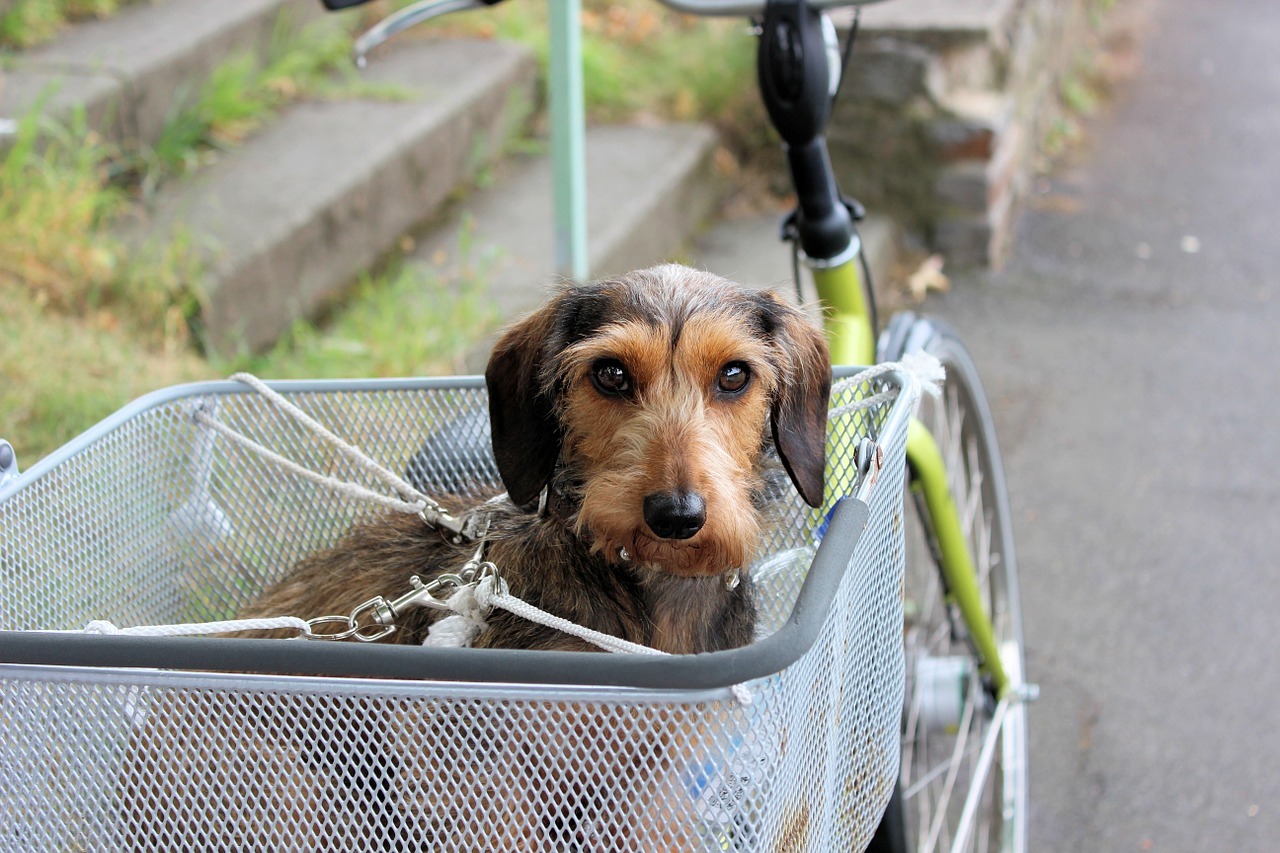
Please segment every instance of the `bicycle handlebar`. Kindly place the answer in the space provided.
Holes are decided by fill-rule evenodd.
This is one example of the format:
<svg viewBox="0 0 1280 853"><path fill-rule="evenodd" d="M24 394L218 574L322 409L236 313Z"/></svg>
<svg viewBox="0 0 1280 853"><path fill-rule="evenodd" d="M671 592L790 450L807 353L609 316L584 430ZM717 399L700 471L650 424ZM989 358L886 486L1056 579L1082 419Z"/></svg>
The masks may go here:
<svg viewBox="0 0 1280 853"><path fill-rule="evenodd" d="M754 17L763 13L765 6L764 0L656 0L663 5L683 13L701 16ZM817 10L824 10L873 4L883 0L809 0L808 5Z"/></svg>
<svg viewBox="0 0 1280 853"><path fill-rule="evenodd" d="M853 224L858 208L839 193L823 136L839 78L840 58L834 28L823 12L833 8L866 5L880 0L657 0L676 11L697 15L760 17L762 25L758 66L761 91L772 122L786 144L788 165L797 193L797 209L788 226L806 257L814 264L844 264L850 251L856 251ZM356 40L354 52L357 63L363 67L366 55L396 33L444 14L496 4L502 0L420 0L387 17ZM359 5L368 0L321 0L331 10Z"/></svg>
<svg viewBox="0 0 1280 853"><path fill-rule="evenodd" d="M762 13L765 5L764 0L656 0L664 5L679 12L701 16L753 17ZM809 5L818 10L827 10L836 8L869 5L884 0L811 0ZM322 0L324 6L331 11L354 7L370 1L368 0ZM475 4L467 4L467 6L494 5L501 0L476 0Z"/></svg>

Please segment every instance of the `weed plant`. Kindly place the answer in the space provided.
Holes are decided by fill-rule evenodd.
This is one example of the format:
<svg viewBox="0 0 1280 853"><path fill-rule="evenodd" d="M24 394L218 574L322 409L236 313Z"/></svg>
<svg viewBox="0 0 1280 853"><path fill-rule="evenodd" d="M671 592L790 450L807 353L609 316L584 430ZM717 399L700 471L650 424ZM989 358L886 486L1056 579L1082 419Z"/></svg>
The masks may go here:
<svg viewBox="0 0 1280 853"><path fill-rule="evenodd" d="M121 0L14 0L5 11L0 12L0 48L27 48L48 40L67 22L92 17L104 17L114 12L122 5Z"/></svg>
<svg viewBox="0 0 1280 853"><path fill-rule="evenodd" d="M187 322L198 307L198 235L184 235L151 258L129 253L112 234L112 225L166 180L174 179L244 140L289 101L305 97L400 96L395 90L374 91L354 78L348 62L350 36L340 28L317 26L300 30L282 27L265 62L232 55L172 120L151 150L116 151L88 131L81 116L63 129L30 115L0 165L0 392L0 435L13 441L25 467L142 392L170 384L248 369L268 377L322 377L407 375L458 371L463 357L496 322L485 294L487 263L460 246L462 261L452 269L391 263L381 273L364 277L322 323L300 322L269 353L200 357L191 343ZM754 47L743 23L697 19L669 12L651 0L587 0L582 18L589 117L592 121L713 119L739 151L750 148L762 125L751 82ZM515 40L530 45L546 68L546 4L510 3L482 13L451 17L428 38L446 31ZM0 21L11 23L22 14L22 36L0 35L7 45L32 43L37 12L58 9L41 33L71 15L111 12L121 0L19 0Z"/></svg>
<svg viewBox="0 0 1280 853"><path fill-rule="evenodd" d="M585 99L590 122L665 121L713 121L737 156L752 157L765 145L776 147L760 130L767 127L754 84L755 43L745 20L696 17L675 12L652 0L583 0L581 20ZM535 52L545 77L548 54L548 3L505 3L480 13L450 16L420 31L422 35L462 34L520 42Z"/></svg>

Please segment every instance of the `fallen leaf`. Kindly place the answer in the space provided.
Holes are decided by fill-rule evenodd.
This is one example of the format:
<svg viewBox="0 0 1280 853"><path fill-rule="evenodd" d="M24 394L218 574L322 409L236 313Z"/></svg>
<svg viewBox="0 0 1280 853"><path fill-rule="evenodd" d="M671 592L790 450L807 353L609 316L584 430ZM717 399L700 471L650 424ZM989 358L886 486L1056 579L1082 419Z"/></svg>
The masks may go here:
<svg viewBox="0 0 1280 853"><path fill-rule="evenodd" d="M947 292L950 287L950 279L942 272L944 261L942 255L935 254L925 259L915 271L908 277L907 286L913 300L917 303L922 303L930 291Z"/></svg>

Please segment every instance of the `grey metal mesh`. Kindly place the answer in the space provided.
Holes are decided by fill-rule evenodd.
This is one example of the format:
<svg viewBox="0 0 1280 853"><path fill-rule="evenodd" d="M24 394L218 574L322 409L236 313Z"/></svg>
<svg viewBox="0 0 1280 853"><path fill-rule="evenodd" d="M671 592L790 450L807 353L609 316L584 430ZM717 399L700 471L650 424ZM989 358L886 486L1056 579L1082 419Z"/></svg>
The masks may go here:
<svg viewBox="0 0 1280 853"><path fill-rule="evenodd" d="M376 850L505 851L842 851L863 849L896 780L902 683L901 508L906 420L882 406L832 422L829 488L843 495L854 488L848 455L864 435L885 444L887 466L869 497L870 519L816 642L792 666L748 684L753 701L745 705L729 691L373 680L254 674L249 660L244 675L0 664L0 851L331 851ZM76 629L95 618L131 625L227 618L303 555L331 543L368 509L264 464L194 422L197 407L310 467L371 485L363 473L280 418L259 398L216 383L174 392L116 419L0 502L0 630ZM474 383L301 383L287 396L339 434L424 485L458 493L497 482L483 432L484 389ZM796 501L756 570L763 598L763 636L785 622L808 567L824 518ZM226 644L230 655L238 641L207 638L183 642Z"/></svg>

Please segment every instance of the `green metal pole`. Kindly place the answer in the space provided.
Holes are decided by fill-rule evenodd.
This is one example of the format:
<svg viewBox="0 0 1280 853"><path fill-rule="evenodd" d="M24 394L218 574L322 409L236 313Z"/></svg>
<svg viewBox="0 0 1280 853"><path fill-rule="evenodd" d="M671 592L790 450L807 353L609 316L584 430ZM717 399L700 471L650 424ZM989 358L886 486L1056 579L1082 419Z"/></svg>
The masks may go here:
<svg viewBox="0 0 1280 853"><path fill-rule="evenodd" d="M585 124L583 101L583 70L580 23L580 0L550 0L549 104L554 206L554 239L556 270L561 275L581 283L589 277L586 221Z"/></svg>
<svg viewBox="0 0 1280 853"><path fill-rule="evenodd" d="M831 268L816 268L811 270L815 286L822 305L824 323L831 352L832 363L838 365L871 365L875 363L875 331L872 327L857 261L853 260Z"/></svg>
<svg viewBox="0 0 1280 853"><path fill-rule="evenodd" d="M957 508L947 484L946 467L940 450L926 427L913 418L909 425L907 444L907 457L914 476L913 487L921 490L930 512L950 597L962 613L977 651L982 660L982 669L991 679L998 695L1002 697L1010 685L999 655L999 649L987 609L984 605L974 565Z"/></svg>

